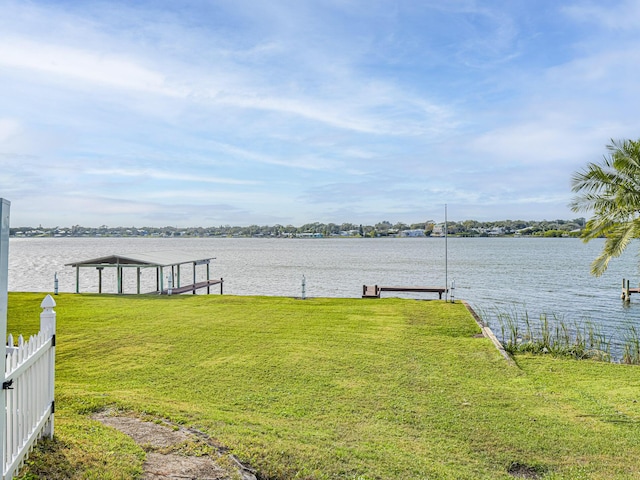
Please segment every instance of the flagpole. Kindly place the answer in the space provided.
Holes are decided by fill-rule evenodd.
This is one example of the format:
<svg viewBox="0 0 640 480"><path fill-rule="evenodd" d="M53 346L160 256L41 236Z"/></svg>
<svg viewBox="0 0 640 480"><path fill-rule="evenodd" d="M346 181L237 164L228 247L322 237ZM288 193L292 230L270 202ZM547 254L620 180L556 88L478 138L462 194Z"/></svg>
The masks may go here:
<svg viewBox="0 0 640 480"><path fill-rule="evenodd" d="M449 296L448 283L448 236L447 213L447 204L445 204L445 212L444 210L445 218L444 228L445 240L445 301L448 301Z"/></svg>

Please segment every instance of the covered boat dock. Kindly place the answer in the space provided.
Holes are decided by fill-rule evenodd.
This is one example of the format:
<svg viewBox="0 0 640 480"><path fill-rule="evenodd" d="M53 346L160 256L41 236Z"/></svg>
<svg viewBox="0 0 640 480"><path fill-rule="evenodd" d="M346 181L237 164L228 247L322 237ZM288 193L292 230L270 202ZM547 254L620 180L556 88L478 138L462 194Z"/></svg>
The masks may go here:
<svg viewBox="0 0 640 480"><path fill-rule="evenodd" d="M195 295L197 289L206 288L208 294L212 285L220 284L220 294L223 294L223 279L210 279L210 263L215 257L186 258L182 255L171 252L160 252L154 253L117 254L65 264L76 268L76 285L75 292L80 294L80 268L95 268L98 273L98 293L102 293L102 273L105 268L116 268L117 294L124 294L124 269L136 269L137 294L141 294L141 275L143 269L156 268L156 290L148 293L165 294L174 294L191 292ZM183 285L181 275L181 266L192 265L193 278L191 283ZM206 280L197 282L197 267L202 265L206 266ZM165 273L169 275L165 286Z"/></svg>

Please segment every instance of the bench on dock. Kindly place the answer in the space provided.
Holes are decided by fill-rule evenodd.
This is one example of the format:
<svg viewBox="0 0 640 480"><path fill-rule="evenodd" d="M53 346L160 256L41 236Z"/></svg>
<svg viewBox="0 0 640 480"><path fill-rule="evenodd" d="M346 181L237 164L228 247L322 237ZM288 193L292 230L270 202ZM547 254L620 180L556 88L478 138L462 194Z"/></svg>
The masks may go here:
<svg viewBox="0 0 640 480"><path fill-rule="evenodd" d="M207 280L193 284L176 287L171 288L171 294L180 294L188 292L196 293L196 291L203 288L207 288L207 293L210 293L210 286L220 284L220 294L223 295L223 279L221 278L219 279L213 279ZM166 289L158 293L165 295L169 295L169 289Z"/></svg>
<svg viewBox="0 0 640 480"><path fill-rule="evenodd" d="M433 287L429 286L421 287L388 286L369 285L363 285L363 291L362 298L380 298L381 292L385 291L394 292L421 292L438 293L440 299L442 299L442 294L447 291L446 287Z"/></svg>

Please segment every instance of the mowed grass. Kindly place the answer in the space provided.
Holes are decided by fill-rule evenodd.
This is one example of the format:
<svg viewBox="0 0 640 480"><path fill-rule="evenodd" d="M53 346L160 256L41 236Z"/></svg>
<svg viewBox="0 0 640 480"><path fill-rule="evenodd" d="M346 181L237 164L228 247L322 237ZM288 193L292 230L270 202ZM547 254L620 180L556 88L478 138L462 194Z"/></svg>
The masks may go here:
<svg viewBox="0 0 640 480"><path fill-rule="evenodd" d="M56 441L34 454L31 470L46 478L133 478L141 473L144 452L127 437L90 419L90 413L109 406L162 417L205 431L258 471L261 479L510 479L509 467L543 478L591 479L640 478L640 372L639 367L535 356L517 356L518 367L509 366L487 339L476 337L480 330L463 304L399 299L297 299L270 297L202 296L110 296L64 294L56 296L58 320L56 388ZM41 294L9 293L9 332L30 334L38 331Z"/></svg>

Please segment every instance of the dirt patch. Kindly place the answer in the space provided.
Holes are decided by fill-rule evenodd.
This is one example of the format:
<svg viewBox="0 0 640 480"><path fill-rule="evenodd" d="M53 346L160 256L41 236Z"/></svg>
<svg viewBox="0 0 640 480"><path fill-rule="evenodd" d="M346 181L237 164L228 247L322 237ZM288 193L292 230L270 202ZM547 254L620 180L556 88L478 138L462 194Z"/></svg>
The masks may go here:
<svg viewBox="0 0 640 480"><path fill-rule="evenodd" d="M542 477L544 473L540 468L515 462L510 465L507 471L512 476L517 478L530 479L537 479Z"/></svg>
<svg viewBox="0 0 640 480"><path fill-rule="evenodd" d="M150 418L141 419L132 415L124 415L118 412L107 411L95 414L93 418L128 435L147 452L142 480L177 479L208 480L257 480L254 472L240 462L215 441L203 433L158 419Z"/></svg>
<svg viewBox="0 0 640 480"><path fill-rule="evenodd" d="M173 479L178 478L206 480L227 480L233 478L227 471L216 465L212 459L205 457L186 457L174 454L170 454L148 453L144 466L145 472L142 478L145 480L158 479Z"/></svg>

